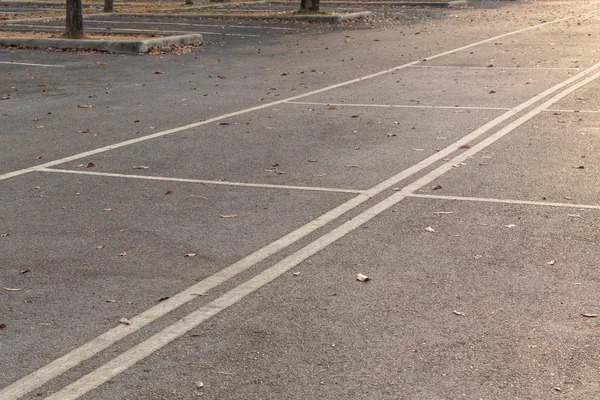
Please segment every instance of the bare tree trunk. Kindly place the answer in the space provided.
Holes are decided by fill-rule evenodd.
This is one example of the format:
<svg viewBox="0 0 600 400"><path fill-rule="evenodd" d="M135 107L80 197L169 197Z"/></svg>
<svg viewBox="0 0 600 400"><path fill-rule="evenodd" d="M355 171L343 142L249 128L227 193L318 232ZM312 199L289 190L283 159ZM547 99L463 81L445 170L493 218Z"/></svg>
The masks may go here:
<svg viewBox="0 0 600 400"><path fill-rule="evenodd" d="M193 0L185 0L185 4L191 5L192 3L193 5Z"/></svg>
<svg viewBox="0 0 600 400"><path fill-rule="evenodd" d="M82 8L82 0L67 0L66 5L66 30L64 36L70 38L80 38L84 37L83 23Z"/></svg>
<svg viewBox="0 0 600 400"><path fill-rule="evenodd" d="M301 4L300 9L308 11L315 12L319 11L319 6L320 0L301 0Z"/></svg>
<svg viewBox="0 0 600 400"><path fill-rule="evenodd" d="M114 1L112 0L104 0L104 7L103 11L106 12L113 12L113 5Z"/></svg>

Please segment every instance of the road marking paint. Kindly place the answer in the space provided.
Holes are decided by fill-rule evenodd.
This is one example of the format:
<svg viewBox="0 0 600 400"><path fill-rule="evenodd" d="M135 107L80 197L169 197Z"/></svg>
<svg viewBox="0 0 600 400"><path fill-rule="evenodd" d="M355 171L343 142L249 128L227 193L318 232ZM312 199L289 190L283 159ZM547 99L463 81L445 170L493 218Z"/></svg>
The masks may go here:
<svg viewBox="0 0 600 400"><path fill-rule="evenodd" d="M196 183L212 185L238 186L241 187L266 188L293 190L316 191L328 192L351 193L358 194L366 192L363 190L319 187L296 186L267 184L249 183L221 181L181 178L137 175L133 174L106 173L102 172L83 171L59 169L48 168L38 169L42 172L47 172L73 174L122 178L149 180L189 183Z"/></svg>
<svg viewBox="0 0 600 400"><path fill-rule="evenodd" d="M409 197L448 200L478 202L483 202L507 204L522 205L544 206L585 209L591 209L600 210L600 205L587 205L571 203L542 202L536 201L517 200L471 197L451 196L435 195L415 194L411 194L407 196Z"/></svg>
<svg viewBox="0 0 600 400"><path fill-rule="evenodd" d="M178 23L174 22L140 21L118 21L108 20L94 19L88 18L85 23L104 23L125 24L129 25L136 24L161 25L188 26L223 28L250 29L267 29L276 30L297 31L301 31L303 30L295 28L262 26L246 25L208 24L185 23L183 22Z"/></svg>
<svg viewBox="0 0 600 400"><path fill-rule="evenodd" d="M314 220L209 277L174 295L168 299L131 318L132 325L120 325L106 332L6 387L0 391L0 396L10 400L17 399L97 354L123 338L141 329L161 317L192 300L197 293L204 293L237 275L324 226L373 197L392 187L407 178L441 160L457 150L459 145L473 140L542 99L585 76L600 67L599 63L594 66L548 89L509 111L491 121L438 152L384 181L320 216ZM62 159L30 168L27 172L33 172L45 169L48 164L58 164L80 158L74 155L71 160ZM429 180L416 187L409 185L410 193L427 184ZM455 159L444 165L451 165L462 162ZM443 165L425 177L443 168ZM471 153L465 152L460 156L467 154L466 159ZM479 144L468 150L477 149ZM400 192L405 197L405 190ZM436 179L438 175L430 179ZM423 178L416 182L422 182Z"/></svg>
<svg viewBox="0 0 600 400"><path fill-rule="evenodd" d="M423 105L399 105L377 104L366 104L344 103L335 103L313 102L291 101L285 103L287 104L312 105L317 105L328 106L333 105L337 107L341 107L345 106L352 107L369 107L392 108L405 108L438 109L468 110L500 110L502 111L511 110L511 108L492 107L460 106L445 106Z"/></svg>
<svg viewBox="0 0 600 400"><path fill-rule="evenodd" d="M63 68L66 66L62 65L52 65L46 64L28 63L9 61L0 61L0 64L18 65L27 66L31 66L48 67Z"/></svg>
<svg viewBox="0 0 600 400"><path fill-rule="evenodd" d="M109 28L95 28L91 27L86 29L86 31L95 32L100 32L121 33L125 32L146 33L163 33L186 34L191 33L192 31L158 30L150 30L126 28L113 29ZM193 31L193 32L208 35L232 36L241 37L261 37L261 35L247 34L240 34L219 32L215 32ZM55 31L61 31L65 29L63 27L55 26L33 25L10 24L9 27L22 27L42 29L49 29Z"/></svg>
<svg viewBox="0 0 600 400"><path fill-rule="evenodd" d="M0 174L0 181L36 171L37 169L50 167L108 151L118 148L138 143L160 137L170 134L187 130L200 126L271 107L307 97L377 77L412 66L422 61L418 60L395 67L329 86L302 94L240 110L204 120L148 135L139 137L88 151L35 166L22 169L3 174ZM427 57L421 60L428 61L461 51L505 37L517 34L549 25L576 18L576 16L571 16L531 26L472 43L458 48Z"/></svg>
<svg viewBox="0 0 600 400"><path fill-rule="evenodd" d="M250 294L271 282L307 259L377 216L424 186L429 184L453 168L454 164L465 160L481 151L539 114L548 107L576 90L600 77L599 72L571 86L469 149L405 187L304 247L245 282L144 341L138 344L91 372L46 398L46 400L75 400L101 385L196 327L206 320L240 301ZM594 69L600 68L600 63L595 65Z"/></svg>
<svg viewBox="0 0 600 400"><path fill-rule="evenodd" d="M411 67L413 68L436 69L481 69L494 70L498 69L509 70L571 70L576 71L581 70L580 68L558 67L518 67L496 66L491 67L485 66L451 66L435 65L431 66L423 65L419 65Z"/></svg>
<svg viewBox="0 0 600 400"><path fill-rule="evenodd" d="M549 112L568 113L600 113L600 110L574 110L554 109L547 109L549 110L545 110L545 112Z"/></svg>

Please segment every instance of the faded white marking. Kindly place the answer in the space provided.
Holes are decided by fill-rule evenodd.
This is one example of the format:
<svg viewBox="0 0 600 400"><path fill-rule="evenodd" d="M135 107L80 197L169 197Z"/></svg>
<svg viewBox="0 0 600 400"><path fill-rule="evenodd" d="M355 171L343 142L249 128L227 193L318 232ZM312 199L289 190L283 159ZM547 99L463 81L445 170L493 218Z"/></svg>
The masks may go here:
<svg viewBox="0 0 600 400"><path fill-rule="evenodd" d="M44 168L38 171L47 172L73 174L122 178L148 180L165 181L188 183L196 183L212 185L237 186L244 187L281 189L292 190L318 191L327 192L352 193L357 194L366 192L363 190L332 188L283 185L265 184L249 183L207 180L183 178L179 178L155 176L147 176L141 175L98 172L60 169Z"/></svg>
<svg viewBox="0 0 600 400"><path fill-rule="evenodd" d="M450 196L436 195L414 194L410 194L409 197L422 198L445 200L479 202L498 203L505 204L524 205L541 206L558 207L600 210L600 205L588 205L572 203L541 202L537 201L516 200L472 197Z"/></svg>

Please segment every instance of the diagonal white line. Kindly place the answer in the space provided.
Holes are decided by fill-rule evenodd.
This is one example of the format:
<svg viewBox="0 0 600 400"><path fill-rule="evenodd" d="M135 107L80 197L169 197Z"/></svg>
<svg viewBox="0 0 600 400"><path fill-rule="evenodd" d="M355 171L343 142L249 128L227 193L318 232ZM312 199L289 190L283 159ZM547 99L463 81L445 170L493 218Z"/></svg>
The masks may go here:
<svg viewBox="0 0 600 400"><path fill-rule="evenodd" d="M292 190L318 191L327 192L352 193L357 194L366 192L362 190L316 187L280 185L234 182L196 179L167 177L112 173L85 171L68 170L62 169L43 168L38 171L45 172L61 173L72 174L111 177L147 180L166 181L188 183L196 183L212 185L237 186L244 187L281 189Z"/></svg>
<svg viewBox="0 0 600 400"><path fill-rule="evenodd" d="M600 71L558 94L450 161L444 164L365 211L319 238L281 261L180 320L123 353L59 391L46 398L46 400L75 400L101 385L191 330L213 316L233 305L252 293L276 279L305 260L356 229L412 194L420 188L432 182L451 169L454 164L470 157L492 144L542 112L546 108L583 86L600 77Z"/></svg>
<svg viewBox="0 0 600 400"><path fill-rule="evenodd" d="M600 210L600 205L587 205L572 203L541 202L537 201L516 200L487 198L470 197L452 196L436 195L414 194L407 195L410 197L446 200L464 201L477 202L483 202L507 204L540 206L559 207L585 209L593 209Z"/></svg>

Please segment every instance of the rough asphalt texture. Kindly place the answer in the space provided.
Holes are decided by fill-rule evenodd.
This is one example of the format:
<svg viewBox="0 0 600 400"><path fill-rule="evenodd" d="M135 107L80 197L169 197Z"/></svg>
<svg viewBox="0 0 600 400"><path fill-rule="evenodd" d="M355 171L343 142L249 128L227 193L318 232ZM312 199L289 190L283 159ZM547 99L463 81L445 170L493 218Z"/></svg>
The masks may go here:
<svg viewBox="0 0 600 400"><path fill-rule="evenodd" d="M495 118L599 62L599 1L539 1L535 2L478 2L464 8L431 10L394 8L371 20L338 25L245 21L125 19L99 16L105 23L86 21L86 26L173 30L202 33L210 43L193 53L137 56L0 49L0 175L110 145L320 89L548 21L571 17L345 86L105 152L77 158L53 167L57 170L210 180L218 184L37 171L0 180L0 313L0 387L5 387L145 310L221 270L354 197L352 190L365 190L435 154ZM598 81L594 79L414 193L448 198L407 197L261 288L84 395L81 399L589 399L600 398L598 366L600 327L598 228L600 221ZM27 399L44 399L314 241L466 150L455 148L455 152L391 187L316 231L23 396ZM535 103L472 142L471 147L536 107ZM246 187L235 183L282 185L286 187ZM355 281L358 271L372 278L366 283ZM7 62L45 64L55 67L16 65ZM289 186L346 190L303 190Z"/></svg>

